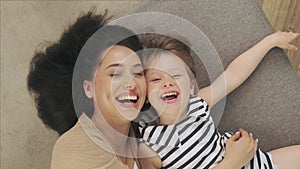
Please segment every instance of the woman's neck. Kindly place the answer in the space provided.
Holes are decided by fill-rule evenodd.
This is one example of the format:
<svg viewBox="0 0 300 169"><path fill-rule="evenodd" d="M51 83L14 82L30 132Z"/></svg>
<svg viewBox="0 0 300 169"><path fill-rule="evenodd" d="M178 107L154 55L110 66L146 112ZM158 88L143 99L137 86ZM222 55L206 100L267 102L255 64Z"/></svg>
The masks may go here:
<svg viewBox="0 0 300 169"><path fill-rule="evenodd" d="M103 116L98 116L94 114L92 117L92 120L96 127L103 133L110 143L113 148L114 148L116 155L122 163L126 164L129 168L133 168L134 163L134 159L131 157L133 156L130 145L129 144L128 137L130 133L129 133L131 129L131 125L130 120L128 123L124 122L122 123L119 121L109 122L105 120Z"/></svg>
<svg viewBox="0 0 300 169"><path fill-rule="evenodd" d="M106 121L103 116L101 117L94 113L93 117L92 115L92 120L97 128L102 132L112 145L117 152L116 153L121 155L122 156L127 154L129 150L128 141L128 137L130 130L130 122L126 123L124 122L122 123L118 121L109 122L111 121Z"/></svg>

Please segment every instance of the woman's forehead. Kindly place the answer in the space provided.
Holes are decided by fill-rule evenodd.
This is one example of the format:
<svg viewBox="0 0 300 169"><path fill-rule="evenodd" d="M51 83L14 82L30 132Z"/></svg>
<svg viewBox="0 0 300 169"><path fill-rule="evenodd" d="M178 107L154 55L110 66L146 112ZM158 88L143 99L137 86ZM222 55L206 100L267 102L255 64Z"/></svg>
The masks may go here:
<svg viewBox="0 0 300 169"><path fill-rule="evenodd" d="M101 67L104 69L105 69L109 67L124 66L128 65L135 66L140 65L141 67L141 63L140 59L134 51L126 47L122 46L114 46L106 50L102 57L102 60L100 66Z"/></svg>

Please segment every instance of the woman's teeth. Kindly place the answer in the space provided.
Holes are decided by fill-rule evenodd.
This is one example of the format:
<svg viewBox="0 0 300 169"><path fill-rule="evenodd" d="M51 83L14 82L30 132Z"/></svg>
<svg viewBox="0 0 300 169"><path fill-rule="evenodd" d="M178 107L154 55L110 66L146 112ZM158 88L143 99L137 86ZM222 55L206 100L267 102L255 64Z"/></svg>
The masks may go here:
<svg viewBox="0 0 300 169"><path fill-rule="evenodd" d="M130 102L136 103L138 99L138 96L134 95L136 96L132 96L128 95L126 96L121 96L117 97L117 100L122 103L132 103Z"/></svg>

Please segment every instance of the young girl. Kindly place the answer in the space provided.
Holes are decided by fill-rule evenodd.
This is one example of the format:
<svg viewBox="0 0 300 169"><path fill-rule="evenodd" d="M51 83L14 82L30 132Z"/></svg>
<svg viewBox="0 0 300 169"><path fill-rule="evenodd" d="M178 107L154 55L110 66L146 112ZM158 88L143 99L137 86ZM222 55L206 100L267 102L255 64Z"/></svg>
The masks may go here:
<svg viewBox="0 0 300 169"><path fill-rule="evenodd" d="M142 166L146 168L239 168L272 168L277 165L280 169L300 169L300 146L293 146L272 151L268 153L263 152L256 148L258 140L253 139L252 134L240 129L240 131L233 135L228 133L221 135L215 127L211 117L209 107L213 106L220 100L236 88L251 74L267 52L272 48L276 46L284 49L297 50L298 47L288 44L300 35L296 33L277 32L265 38L253 47L234 60L223 73L209 86L198 91L193 70L193 64L189 47L177 39L167 36L151 34L146 35L144 39L145 48L149 48L144 63L146 69L145 74L148 87L147 95L149 101L154 108L141 114L139 129L141 136L141 143L139 147L139 156L144 157L140 161ZM156 112L159 116L154 122L150 115L155 115ZM226 80L226 91L222 91L224 82Z"/></svg>

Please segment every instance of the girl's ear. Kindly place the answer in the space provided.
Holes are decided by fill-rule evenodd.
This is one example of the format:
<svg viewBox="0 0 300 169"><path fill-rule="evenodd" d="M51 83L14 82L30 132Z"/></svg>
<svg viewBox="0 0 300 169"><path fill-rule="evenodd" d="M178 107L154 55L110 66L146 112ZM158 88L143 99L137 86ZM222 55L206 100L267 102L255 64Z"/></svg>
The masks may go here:
<svg viewBox="0 0 300 169"><path fill-rule="evenodd" d="M191 96L195 95L195 80L191 80L190 83L190 94Z"/></svg>
<svg viewBox="0 0 300 169"><path fill-rule="evenodd" d="M86 96L90 99L94 98L93 97L93 85L92 87L93 83L90 81L84 80L83 85L84 91Z"/></svg>
<svg viewBox="0 0 300 169"><path fill-rule="evenodd" d="M148 97L146 96L145 100L145 104L150 104Z"/></svg>

